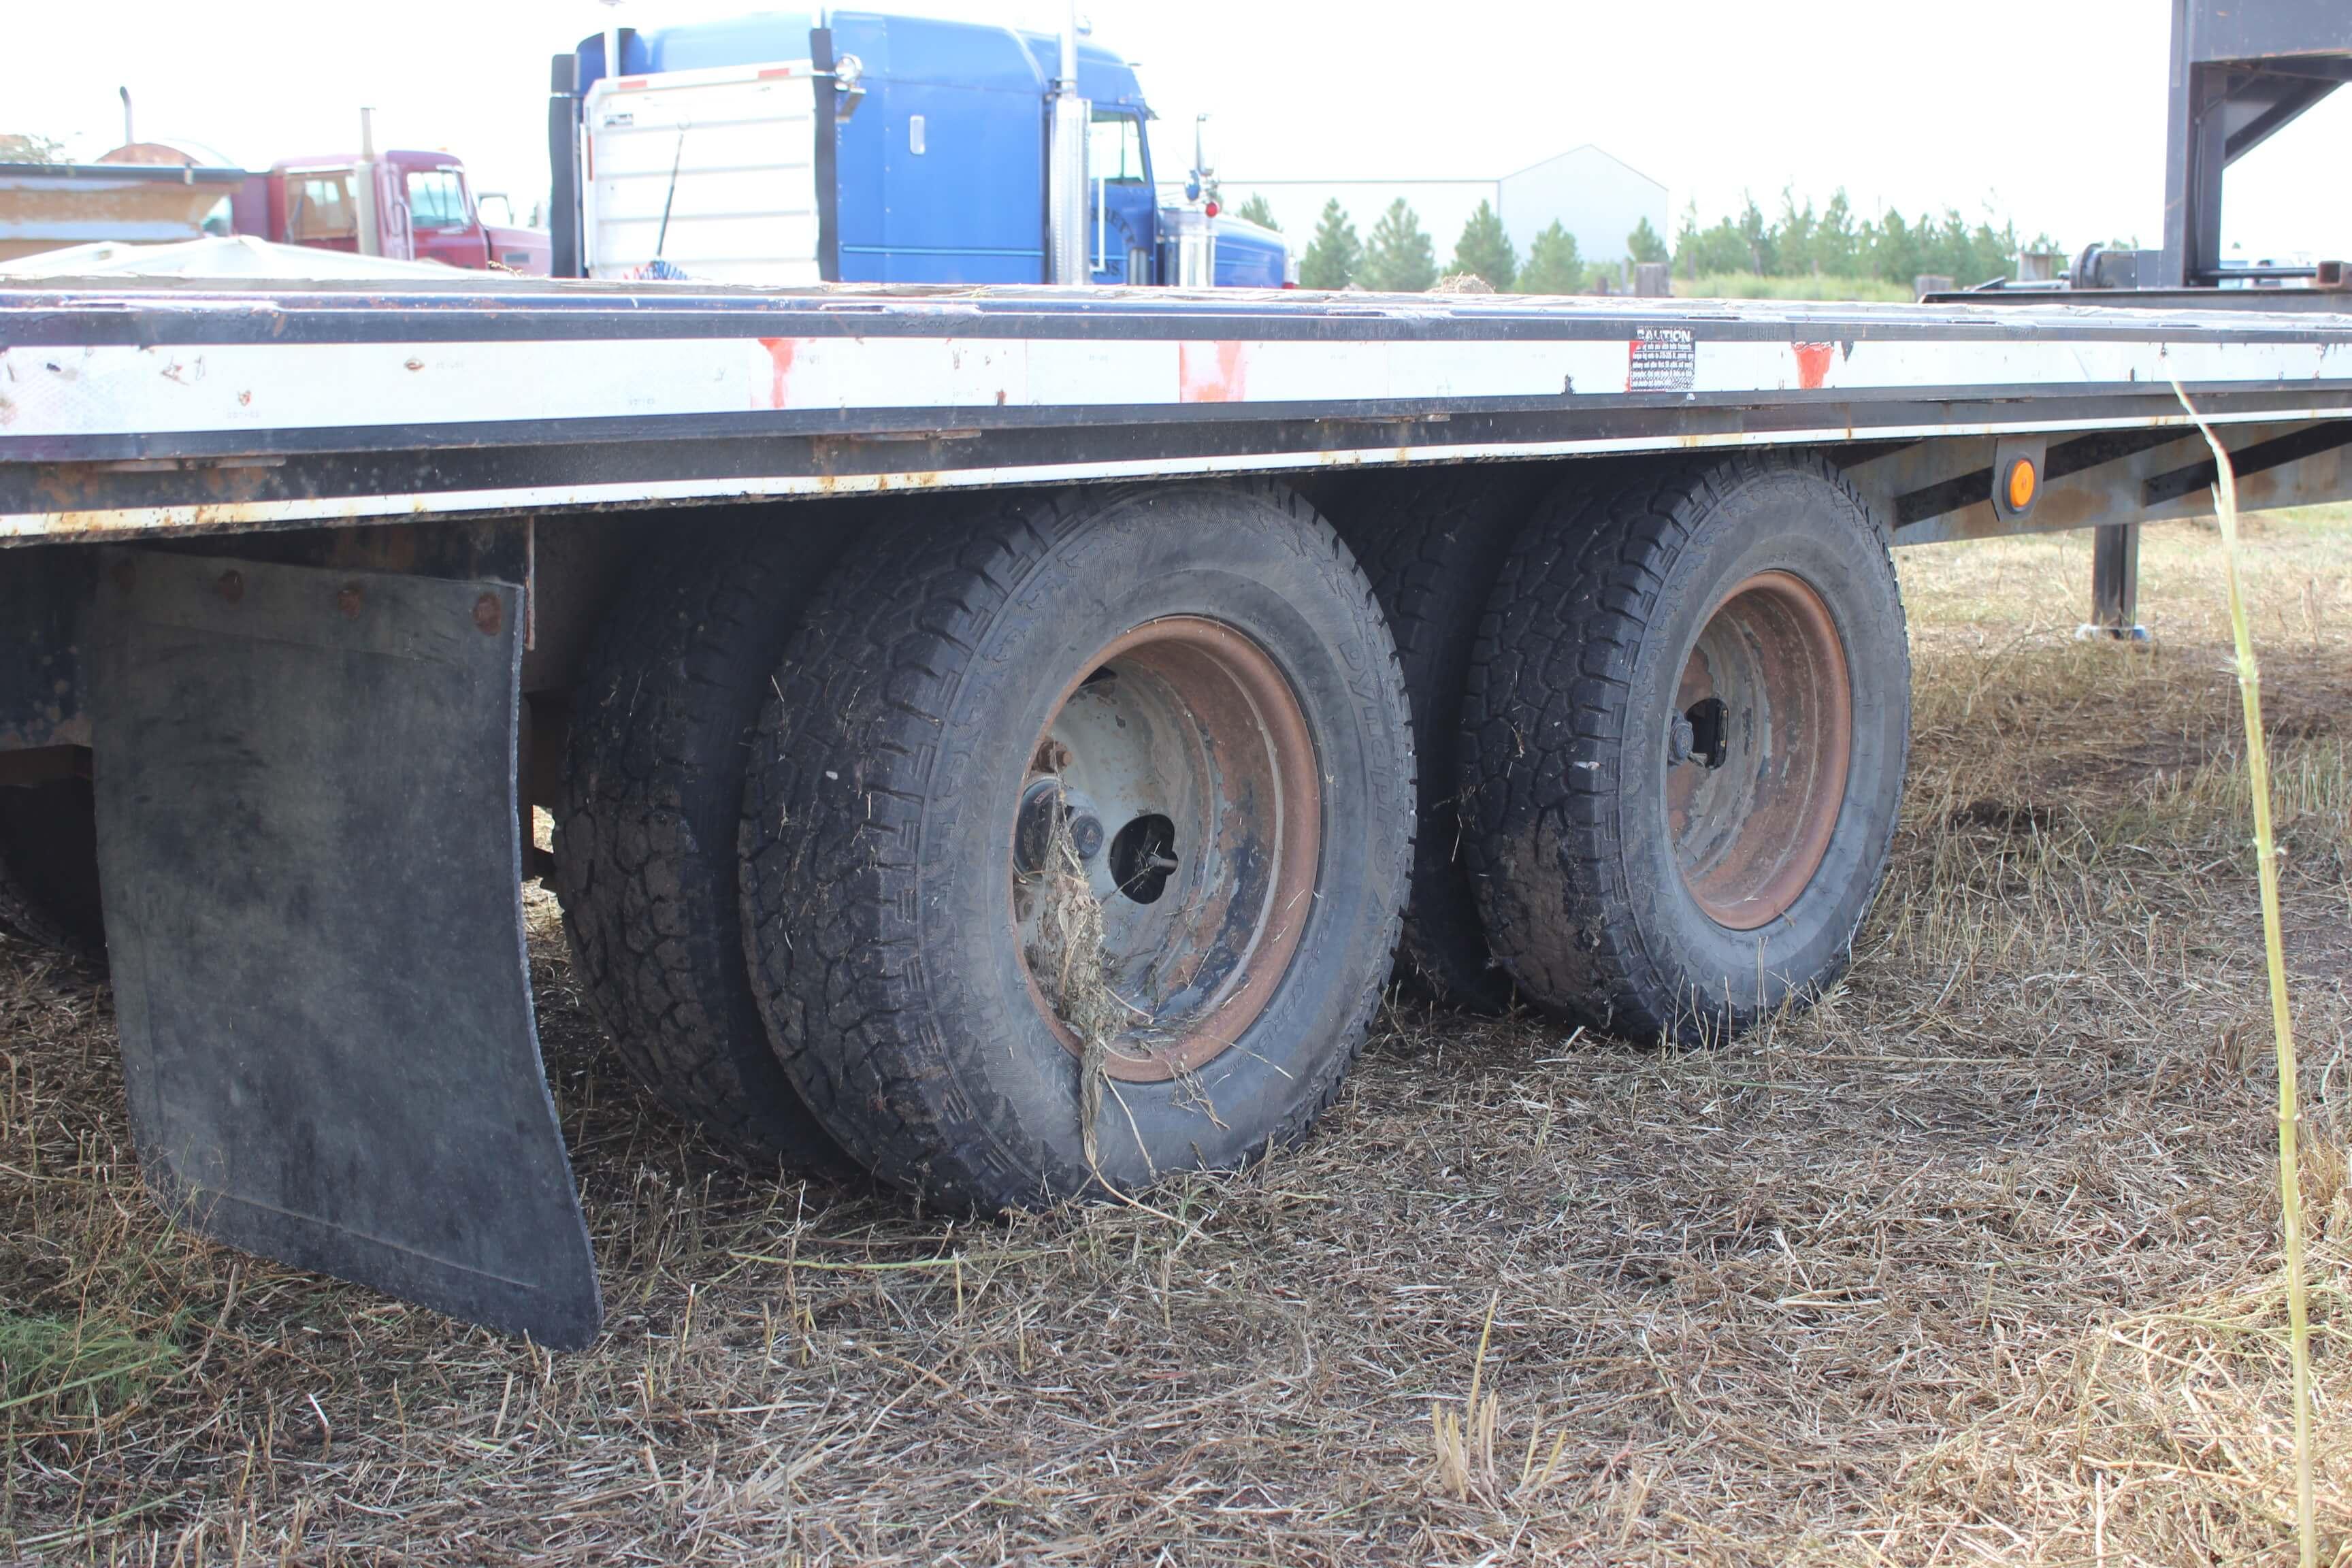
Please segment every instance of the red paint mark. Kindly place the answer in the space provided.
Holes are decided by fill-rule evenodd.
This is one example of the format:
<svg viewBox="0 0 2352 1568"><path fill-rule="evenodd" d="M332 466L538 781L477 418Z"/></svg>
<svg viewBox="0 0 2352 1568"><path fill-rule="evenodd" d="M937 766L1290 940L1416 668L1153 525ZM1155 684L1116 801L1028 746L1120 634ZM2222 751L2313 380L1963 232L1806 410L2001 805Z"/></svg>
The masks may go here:
<svg viewBox="0 0 2352 1568"><path fill-rule="evenodd" d="M793 68L787 66L764 68L757 72L756 79L765 80L769 79L790 79L793 73Z"/></svg>
<svg viewBox="0 0 2352 1568"><path fill-rule="evenodd" d="M1246 394L1248 343L1236 341L1180 342L1180 401L1189 403L1222 403L1244 401Z"/></svg>
<svg viewBox="0 0 2352 1568"><path fill-rule="evenodd" d="M1837 347L1834 342L1800 342L1792 344L1801 388L1817 389L1823 386Z"/></svg>
<svg viewBox="0 0 2352 1568"><path fill-rule="evenodd" d="M779 410L786 408L789 378L796 347L796 340L786 338L762 338L759 340L769 354L772 364L772 384L768 406Z"/></svg>

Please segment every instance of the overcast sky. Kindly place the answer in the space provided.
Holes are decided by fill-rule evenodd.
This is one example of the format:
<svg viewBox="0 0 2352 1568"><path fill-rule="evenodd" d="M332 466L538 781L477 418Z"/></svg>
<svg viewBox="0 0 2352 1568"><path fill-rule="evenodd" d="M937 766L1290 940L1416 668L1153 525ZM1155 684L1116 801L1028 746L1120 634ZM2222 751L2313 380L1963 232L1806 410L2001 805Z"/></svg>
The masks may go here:
<svg viewBox="0 0 2352 1568"><path fill-rule="evenodd" d="M1675 214L1691 199L1711 219L1751 192L1770 211L1786 185L1822 200L1842 184L1860 208L1989 210L2075 247L2091 238L2160 238L2168 0L2060 0L2028 7L1915 4L1910 0L1451 1L1444 5L1371 0L1081 0L1097 39L1141 63L1146 90L1163 117L1158 163L1181 169L1194 112L1210 112L1213 159L1229 178L1491 177L1590 141L1666 184ZM357 106L375 104L383 143L452 149L477 169L478 189L512 191L524 210L546 186L544 115L548 58L613 15L594 0L405 0L382 5L291 0L17 0L0 61L0 129L58 135L75 155L95 155L121 139L117 86L132 89L142 136L194 138L248 165L355 144ZM2352 92L2344 92L2239 165L2225 199L2226 237L2253 254L2352 255L2352 203L2345 202L2342 151L2352 142ZM1027 0L921 0L898 7L1051 28L1061 8ZM762 7L706 0L623 0L616 14L637 27Z"/></svg>

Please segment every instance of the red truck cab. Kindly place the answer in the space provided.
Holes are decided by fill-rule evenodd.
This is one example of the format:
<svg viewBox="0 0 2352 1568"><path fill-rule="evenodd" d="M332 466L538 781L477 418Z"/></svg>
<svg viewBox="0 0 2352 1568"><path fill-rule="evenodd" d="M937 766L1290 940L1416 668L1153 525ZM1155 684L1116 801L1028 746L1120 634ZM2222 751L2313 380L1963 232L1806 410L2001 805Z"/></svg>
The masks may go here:
<svg viewBox="0 0 2352 1568"><path fill-rule="evenodd" d="M391 149L376 158L376 254L439 261L453 267L479 270L493 268L545 276L552 256L547 231L485 224L461 159L446 153ZM236 228L273 241L350 252L360 250L362 161L354 154L281 160L253 182L236 205Z"/></svg>

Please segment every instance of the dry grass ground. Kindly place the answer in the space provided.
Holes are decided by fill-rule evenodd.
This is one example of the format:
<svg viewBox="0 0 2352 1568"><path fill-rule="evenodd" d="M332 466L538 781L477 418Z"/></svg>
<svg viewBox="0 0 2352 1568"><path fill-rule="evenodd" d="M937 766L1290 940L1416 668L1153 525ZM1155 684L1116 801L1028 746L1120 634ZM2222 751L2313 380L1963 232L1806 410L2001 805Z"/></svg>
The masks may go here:
<svg viewBox="0 0 2352 1568"><path fill-rule="evenodd" d="M2070 538L1939 549L1906 559L1919 679L1916 769L1892 877L1849 982L1819 1009L1713 1055L1664 1056L1543 1026L1395 1013L1311 1145L1244 1178L1177 1184L1133 1208L951 1226L872 1194L783 1187L730 1170L615 1077L569 976L552 906L531 899L543 1032L604 1275L609 1330L592 1353L553 1357L373 1295L219 1249L160 1224L134 1181L104 986L19 948L0 952L0 1540L20 1553L110 1562L1182 1563L2234 1563L2290 1562L2288 1433L2259 933L2212 535L2175 526L2147 541L2144 600L2154 651L2076 643L2087 542ZM2352 1200L2343 1184L2351 1112L2352 526L2305 517L2256 521L2251 542L2287 848L2286 915L2306 1075L2322 1522L2337 1560L2352 1555Z"/></svg>

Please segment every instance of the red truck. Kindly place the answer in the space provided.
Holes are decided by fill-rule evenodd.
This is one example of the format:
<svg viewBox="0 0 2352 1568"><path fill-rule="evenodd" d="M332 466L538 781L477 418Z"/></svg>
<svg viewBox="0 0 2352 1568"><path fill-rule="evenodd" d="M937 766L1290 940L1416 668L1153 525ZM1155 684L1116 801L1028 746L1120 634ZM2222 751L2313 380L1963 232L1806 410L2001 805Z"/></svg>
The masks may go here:
<svg viewBox="0 0 2352 1568"><path fill-rule="evenodd" d="M446 153L391 149L372 158L349 153L283 160L248 178L234 201L232 222L236 232L305 247L440 261L454 267L479 270L494 267L522 274L547 275L551 259L547 231L487 224L460 158ZM362 244L366 209L373 205L373 244ZM369 171L373 171L373 203L366 202Z"/></svg>
<svg viewBox="0 0 2352 1568"><path fill-rule="evenodd" d="M487 199L474 193L461 160L446 153L402 151L281 160L261 174L203 165L190 153L166 143L132 143L109 153L96 164L0 164L0 261L98 241L166 243L231 232L304 247L441 262L460 268L548 275L552 248L548 231L485 222L481 209Z"/></svg>

